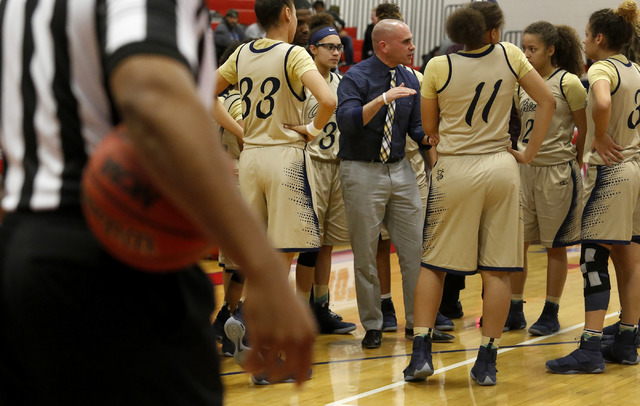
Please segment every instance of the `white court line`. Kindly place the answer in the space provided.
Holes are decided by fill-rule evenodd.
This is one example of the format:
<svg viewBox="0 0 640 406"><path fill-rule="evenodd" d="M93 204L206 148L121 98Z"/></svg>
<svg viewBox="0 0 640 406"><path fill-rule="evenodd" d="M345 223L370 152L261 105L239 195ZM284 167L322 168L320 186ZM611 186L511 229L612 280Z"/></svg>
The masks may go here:
<svg viewBox="0 0 640 406"><path fill-rule="evenodd" d="M349 402L368 397L373 395L379 393L405 385L407 383L403 380L347 398L324 405L327 406L336 406L341 405L346 406ZM535 337L535 338L528 340L509 348L498 349L498 355L515 349L519 346L532 344L546 339L584 326L584 322L561 330L551 335ZM470 364L476 361L476 357L435 370L433 375L437 375L456 368ZM605 316L605 319L612 317L620 313L616 312Z"/></svg>

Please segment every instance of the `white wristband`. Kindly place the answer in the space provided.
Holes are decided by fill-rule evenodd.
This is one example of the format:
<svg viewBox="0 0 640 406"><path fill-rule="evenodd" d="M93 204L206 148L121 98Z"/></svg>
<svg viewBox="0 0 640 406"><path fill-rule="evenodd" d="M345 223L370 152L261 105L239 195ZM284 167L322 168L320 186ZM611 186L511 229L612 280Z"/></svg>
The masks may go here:
<svg viewBox="0 0 640 406"><path fill-rule="evenodd" d="M383 92L382 96L384 104L387 105L389 104L386 97L386 92Z"/></svg>
<svg viewBox="0 0 640 406"><path fill-rule="evenodd" d="M309 135L314 137L318 135L322 130L315 127L314 123L312 120L306 127L307 132Z"/></svg>

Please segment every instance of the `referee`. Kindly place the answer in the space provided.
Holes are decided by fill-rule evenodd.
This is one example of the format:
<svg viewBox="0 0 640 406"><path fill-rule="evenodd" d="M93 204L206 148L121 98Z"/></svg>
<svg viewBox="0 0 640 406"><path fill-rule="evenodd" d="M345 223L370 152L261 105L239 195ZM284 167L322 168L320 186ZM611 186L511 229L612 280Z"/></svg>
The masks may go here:
<svg viewBox="0 0 640 406"><path fill-rule="evenodd" d="M213 308L213 290L205 274L196 266L164 274L145 273L124 265L102 250L86 227L80 208L81 171L101 138L117 124L124 124L142 162L169 199L184 211L245 270L247 278L246 320L252 332L252 346L262 351L263 357L250 356L247 367L257 373L267 368L261 360L275 360L275 354L286 352L287 362L276 372L296 375L300 383L307 376L314 332L310 318L288 285L286 267L268 243L265 234L241 200L210 116L214 82L214 52L208 12L202 0L5 0L0 3L0 123L1 145L7 167L1 207L8 213L0 227L0 405L215 405L223 403L216 351L209 318Z"/></svg>

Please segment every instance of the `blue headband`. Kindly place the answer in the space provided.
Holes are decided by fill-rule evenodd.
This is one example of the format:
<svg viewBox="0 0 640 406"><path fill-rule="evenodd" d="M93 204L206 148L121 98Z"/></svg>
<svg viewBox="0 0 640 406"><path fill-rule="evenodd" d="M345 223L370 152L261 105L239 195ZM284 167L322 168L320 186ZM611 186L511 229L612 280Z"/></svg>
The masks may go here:
<svg viewBox="0 0 640 406"><path fill-rule="evenodd" d="M309 43L311 45L316 45L321 39L326 37L330 35L338 35L338 34L335 28L331 27L324 27L315 32L310 38Z"/></svg>

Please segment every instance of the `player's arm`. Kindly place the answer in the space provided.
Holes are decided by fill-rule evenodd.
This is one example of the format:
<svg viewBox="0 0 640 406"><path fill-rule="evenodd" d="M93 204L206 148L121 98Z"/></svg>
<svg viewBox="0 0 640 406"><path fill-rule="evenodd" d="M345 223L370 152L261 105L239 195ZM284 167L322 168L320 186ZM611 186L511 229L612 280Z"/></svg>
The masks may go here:
<svg viewBox="0 0 640 406"><path fill-rule="evenodd" d="M168 198L197 224L201 225L203 233L217 243L238 263L247 277L245 288L247 292L246 311L247 322L252 332L252 346L263 353L262 359L253 352L246 367L254 371L260 371L282 351L287 355L287 365L279 373L294 372L299 383L306 378L310 367L314 329L310 316L288 284L288 267L268 241L265 230L243 201L235 185L229 160L220 144L219 137L210 136L217 132L216 126L205 106L200 102L192 74L186 66L171 58L152 55L134 55L119 62L110 75L109 82L114 100L142 163L151 177Z"/></svg>
<svg viewBox="0 0 640 406"><path fill-rule="evenodd" d="M583 164L583 157L587 126L587 120L585 108L587 93L582 83L576 75L570 74L564 74L561 84L561 90L570 109L575 126L577 130L576 143L576 160L581 168Z"/></svg>
<svg viewBox="0 0 640 406"><path fill-rule="evenodd" d="M427 165L430 171L431 170L432 170L434 166L437 161L438 157L437 149L436 148L432 148L426 151L426 155L428 159Z"/></svg>
<svg viewBox="0 0 640 406"><path fill-rule="evenodd" d="M226 90L231 84L227 80L220 72L220 67L216 72L216 85L214 97L216 97Z"/></svg>
<svg viewBox="0 0 640 406"><path fill-rule="evenodd" d="M611 94L610 92L611 86L608 80L598 80L591 85L590 92L593 92L593 107L592 111L594 124L594 137L592 145L590 147L592 151L595 150L601 157L606 165L608 166L623 159L622 155L619 151L623 149L621 146L617 145L607 133L608 126L611 116Z"/></svg>
<svg viewBox="0 0 640 406"><path fill-rule="evenodd" d="M437 97L436 99L421 97L421 112L422 126L423 130L428 137L429 145L436 146L439 142L439 109Z"/></svg>
<svg viewBox="0 0 640 406"><path fill-rule="evenodd" d="M580 168L583 164L583 154L587 128L587 119L585 109L581 109L572 111L572 116L576 127L578 132L576 139L576 158Z"/></svg>
<svg viewBox="0 0 640 406"><path fill-rule="evenodd" d="M321 129L324 127L331 118L335 110L337 102L335 96L320 73L314 69L306 72L301 76L301 80L304 85L315 97L318 103L318 110L313 122L315 127Z"/></svg>
<svg viewBox="0 0 640 406"><path fill-rule="evenodd" d="M332 116L335 110L337 101L335 96L320 73L316 69L306 71L300 78L304 86L311 92L318 102L318 106L317 113L313 121L308 125L299 125L285 124L285 128L290 128L302 134L307 142L313 140L319 131L323 129ZM309 131L310 126L313 126L316 130Z"/></svg>
<svg viewBox="0 0 640 406"><path fill-rule="evenodd" d="M537 153L548 131L555 108L556 103L552 93L535 69L530 69L519 81L520 84L529 95L537 104L533 127L529 141L524 151L515 151L508 147L508 149L516 158L519 163L527 163L531 162Z"/></svg>
<svg viewBox="0 0 640 406"><path fill-rule="evenodd" d="M227 111L221 103L219 102L217 97L214 97L213 111L213 115L218 124L222 126L225 130L229 131L235 136L238 141L239 145L242 145L243 139L243 128L239 122L235 121L231 115Z"/></svg>

